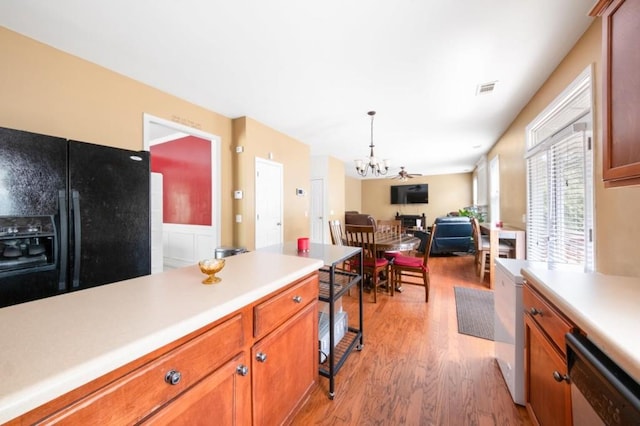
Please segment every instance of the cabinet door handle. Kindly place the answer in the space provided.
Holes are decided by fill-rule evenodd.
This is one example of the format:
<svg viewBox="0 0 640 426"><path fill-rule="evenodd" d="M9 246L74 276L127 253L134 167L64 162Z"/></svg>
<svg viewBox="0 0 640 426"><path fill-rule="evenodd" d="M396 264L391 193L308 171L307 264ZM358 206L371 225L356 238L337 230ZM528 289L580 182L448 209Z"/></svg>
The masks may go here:
<svg viewBox="0 0 640 426"><path fill-rule="evenodd" d="M259 352L256 355L256 360L263 363L266 362L267 356L265 353Z"/></svg>
<svg viewBox="0 0 640 426"><path fill-rule="evenodd" d="M568 383L569 381L569 377L566 375L564 375L557 371L554 371L553 373L553 377L555 381L560 382L558 383L565 381Z"/></svg>
<svg viewBox="0 0 640 426"><path fill-rule="evenodd" d="M248 367L242 364L238 366L236 370L239 375L243 376L247 376L249 371Z"/></svg>
<svg viewBox="0 0 640 426"><path fill-rule="evenodd" d="M302 297L300 296L294 296L293 299L294 302L297 303L301 303L302 301Z"/></svg>
<svg viewBox="0 0 640 426"><path fill-rule="evenodd" d="M536 307L531 307L529 313L533 316L538 315L542 316L542 311L535 308Z"/></svg>
<svg viewBox="0 0 640 426"><path fill-rule="evenodd" d="M181 374L179 371L175 370L171 370L166 373L165 378L165 382L171 385L176 385L180 382L181 378Z"/></svg>

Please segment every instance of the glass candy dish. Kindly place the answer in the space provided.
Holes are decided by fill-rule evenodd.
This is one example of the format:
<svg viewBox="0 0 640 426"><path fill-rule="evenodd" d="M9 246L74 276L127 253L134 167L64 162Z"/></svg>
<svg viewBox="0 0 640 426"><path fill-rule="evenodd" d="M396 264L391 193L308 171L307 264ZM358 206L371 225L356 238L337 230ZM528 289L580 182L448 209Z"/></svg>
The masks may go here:
<svg viewBox="0 0 640 426"><path fill-rule="evenodd" d="M206 259L202 260L198 263L200 270L204 274L209 276L201 282L204 284L212 284L220 282L221 278L215 276L215 274L222 270L225 264L225 259Z"/></svg>

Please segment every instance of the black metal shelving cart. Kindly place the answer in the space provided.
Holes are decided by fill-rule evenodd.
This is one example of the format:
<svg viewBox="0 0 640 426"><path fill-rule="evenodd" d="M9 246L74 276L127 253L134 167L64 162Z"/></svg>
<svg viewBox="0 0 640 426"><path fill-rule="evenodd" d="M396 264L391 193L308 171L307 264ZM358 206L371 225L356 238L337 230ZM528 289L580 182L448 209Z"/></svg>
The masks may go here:
<svg viewBox="0 0 640 426"><path fill-rule="evenodd" d="M335 376L344 364L348 356L354 349L362 350L364 344L363 337L363 290L362 275L360 271L354 272L344 270L341 266L351 259L353 264L362 265L362 249L357 247L337 246L327 246L333 248L329 256L324 258L325 267L321 268L319 274L320 287L319 300L328 303L329 309L329 353L326 360L320 364L319 373L329 379L329 398L333 400L335 393ZM356 286L358 293L358 321L356 327L349 325L345 334L339 342L335 342L336 302L346 293Z"/></svg>
<svg viewBox="0 0 640 426"><path fill-rule="evenodd" d="M329 398L333 399L335 395L335 376L343 366L350 353L355 349L362 350L364 344L363 337L363 286L361 270L349 271L342 267L349 262L353 265L362 265L362 250L358 247L328 245L315 243L310 243L308 252L298 253L296 242L290 242L275 246L259 249L279 252L283 254L288 254L308 257L322 260L325 266L319 270L319 301L328 303L329 312L329 353L320 355L327 357L319 360L319 374L329 379ZM343 337L337 343L335 334L336 316L336 304L342 296L353 289L357 290L358 302L357 325L353 326L349 324Z"/></svg>

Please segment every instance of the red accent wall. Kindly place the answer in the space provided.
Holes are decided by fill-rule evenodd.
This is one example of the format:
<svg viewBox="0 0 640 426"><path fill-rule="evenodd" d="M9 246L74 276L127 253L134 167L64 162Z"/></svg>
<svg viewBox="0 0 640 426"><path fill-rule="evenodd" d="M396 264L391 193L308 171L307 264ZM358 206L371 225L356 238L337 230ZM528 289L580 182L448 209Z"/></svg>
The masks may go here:
<svg viewBox="0 0 640 426"><path fill-rule="evenodd" d="M211 226L212 222L211 212L212 206L212 182L211 145L209 141L193 136L189 136L164 143L151 146L151 172L163 173L163 222L168 223Z"/></svg>

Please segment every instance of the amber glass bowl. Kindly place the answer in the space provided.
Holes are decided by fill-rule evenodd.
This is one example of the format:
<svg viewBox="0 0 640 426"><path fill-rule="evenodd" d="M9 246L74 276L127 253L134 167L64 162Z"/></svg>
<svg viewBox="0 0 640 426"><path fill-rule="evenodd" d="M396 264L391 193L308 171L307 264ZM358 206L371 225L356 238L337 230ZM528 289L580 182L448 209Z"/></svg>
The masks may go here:
<svg viewBox="0 0 640 426"><path fill-rule="evenodd" d="M198 263L200 270L204 274L209 276L201 282L204 284L211 284L220 282L221 278L215 276L215 274L222 270L225 264L225 259L206 259L202 260Z"/></svg>

